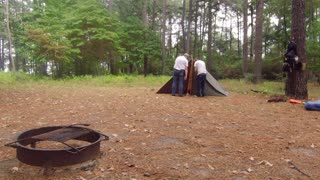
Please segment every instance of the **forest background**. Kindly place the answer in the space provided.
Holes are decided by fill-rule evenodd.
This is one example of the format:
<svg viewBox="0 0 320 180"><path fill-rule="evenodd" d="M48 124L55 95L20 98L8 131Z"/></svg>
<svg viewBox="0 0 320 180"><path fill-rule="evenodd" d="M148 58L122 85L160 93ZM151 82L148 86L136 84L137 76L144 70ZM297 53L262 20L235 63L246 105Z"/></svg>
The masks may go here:
<svg viewBox="0 0 320 180"><path fill-rule="evenodd" d="M291 32L292 12L291 0L179 0L66 0L62 1L50 0L1 0L1 16L3 20L0 26L0 71L20 71L30 74L60 78L88 75L130 74L157 75L170 75L175 57L187 51L193 58L202 59L207 62L208 69L217 79L228 78L240 78L276 80L282 80L282 61ZM307 0L306 5L305 17L306 23L306 39L307 71L308 78L314 78L320 71L320 2L315 0ZM261 46L262 52L256 50ZM259 11L259 4L263 6Z"/></svg>

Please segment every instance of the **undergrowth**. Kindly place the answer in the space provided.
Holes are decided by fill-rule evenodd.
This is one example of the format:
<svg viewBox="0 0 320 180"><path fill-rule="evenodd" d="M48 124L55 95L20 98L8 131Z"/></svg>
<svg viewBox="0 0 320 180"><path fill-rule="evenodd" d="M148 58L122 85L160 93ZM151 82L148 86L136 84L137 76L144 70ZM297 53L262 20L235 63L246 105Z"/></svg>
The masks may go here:
<svg viewBox="0 0 320 180"><path fill-rule="evenodd" d="M62 79L53 79L49 77L28 75L24 73L10 73L0 72L0 88L25 88L38 86L55 87L85 86L96 87L145 87L160 88L172 77L168 76L154 76L150 75L145 77L140 75L121 75L91 76L84 76L70 77ZM264 81L258 84L254 84L246 78L242 79L227 79L219 80L220 85L227 91L230 93L234 92L239 93L245 94L254 93L259 93L264 94L268 96L284 96L284 82L280 81ZM314 99L320 98L319 85L312 83L308 83L308 89L309 97Z"/></svg>

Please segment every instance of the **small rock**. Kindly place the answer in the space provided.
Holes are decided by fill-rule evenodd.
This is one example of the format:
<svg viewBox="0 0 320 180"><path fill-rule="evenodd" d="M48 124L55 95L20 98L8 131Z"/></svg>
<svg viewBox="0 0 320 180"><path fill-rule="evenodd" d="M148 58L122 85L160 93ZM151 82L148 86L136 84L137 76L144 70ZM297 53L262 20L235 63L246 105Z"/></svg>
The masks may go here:
<svg viewBox="0 0 320 180"><path fill-rule="evenodd" d="M18 167L14 167L10 170L14 173L16 172L20 169Z"/></svg>
<svg viewBox="0 0 320 180"><path fill-rule="evenodd" d="M84 177L80 176L76 179L82 180L86 180Z"/></svg>
<svg viewBox="0 0 320 180"><path fill-rule="evenodd" d="M313 144L312 143L310 147L312 148L314 148L317 147Z"/></svg>
<svg viewBox="0 0 320 180"><path fill-rule="evenodd" d="M295 140L290 140L288 143L289 145L294 144L295 144Z"/></svg>

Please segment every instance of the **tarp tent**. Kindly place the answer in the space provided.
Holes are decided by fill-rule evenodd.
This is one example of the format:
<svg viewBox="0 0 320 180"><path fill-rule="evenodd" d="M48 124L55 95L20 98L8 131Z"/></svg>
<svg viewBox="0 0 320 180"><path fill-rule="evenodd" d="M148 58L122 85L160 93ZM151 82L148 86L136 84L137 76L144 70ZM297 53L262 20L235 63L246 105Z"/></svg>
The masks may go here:
<svg viewBox="0 0 320 180"><path fill-rule="evenodd" d="M208 72L206 76L205 95L208 96L227 96L228 94L213 76L209 73ZM196 87L196 73L195 75L193 64L194 64L194 60L190 60L192 61L189 61L189 68L188 73L187 80L184 81L184 94L186 94L188 93L195 96L197 88ZM171 94L172 88L172 84L173 78L171 78L166 84L159 89L157 93L160 94ZM178 92L178 88L177 86L177 91L175 92Z"/></svg>

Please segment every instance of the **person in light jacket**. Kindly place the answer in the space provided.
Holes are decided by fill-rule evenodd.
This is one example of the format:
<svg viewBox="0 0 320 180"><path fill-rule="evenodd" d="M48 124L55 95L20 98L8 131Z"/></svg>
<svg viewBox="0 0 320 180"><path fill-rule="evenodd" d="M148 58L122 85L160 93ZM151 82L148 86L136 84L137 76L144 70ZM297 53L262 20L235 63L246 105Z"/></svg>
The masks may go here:
<svg viewBox="0 0 320 180"><path fill-rule="evenodd" d="M195 94L199 97L201 97L205 96L205 86L207 70L206 69L206 65L204 61L200 60L196 60L194 64L194 67L195 71L197 74L196 80L197 84L197 94Z"/></svg>
<svg viewBox="0 0 320 180"><path fill-rule="evenodd" d="M188 79L187 78L188 70L188 59L189 55L190 54L186 53L182 56L178 56L175 60L174 68L173 71L173 77L172 92L172 96L175 96L176 92L177 85L179 86L178 88L179 96L182 97L183 95L183 86L184 80Z"/></svg>

